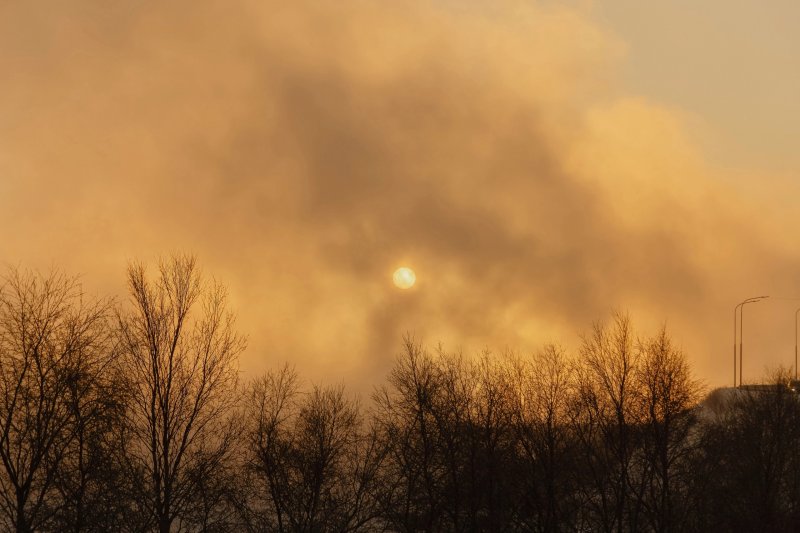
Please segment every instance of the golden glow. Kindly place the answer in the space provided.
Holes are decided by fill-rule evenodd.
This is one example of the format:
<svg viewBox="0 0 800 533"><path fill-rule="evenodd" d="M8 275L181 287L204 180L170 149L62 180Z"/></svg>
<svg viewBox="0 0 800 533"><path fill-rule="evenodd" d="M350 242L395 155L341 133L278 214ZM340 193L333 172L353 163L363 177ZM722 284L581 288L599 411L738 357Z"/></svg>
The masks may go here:
<svg viewBox="0 0 800 533"><path fill-rule="evenodd" d="M396 286L401 289L409 289L414 285L416 280L416 276L413 270L407 267L400 267L394 272L393 277L393 281Z"/></svg>
<svg viewBox="0 0 800 533"><path fill-rule="evenodd" d="M251 334L240 364L244 380L281 366L286 356L310 382L345 382L367 397L407 332L472 356L485 347L535 353L545 341L580 349L576 336L614 308L628 310L639 329L654 333L665 320L710 388L729 384L730 363L710 354L731 349L727 305L764 290L792 297L800 254L792 229L800 225L800 156L795 139L800 110L793 92L800 83L794 50L800 49L800 32L789 31L800 3L777 0L765 11L755 2L707 1L704 9L687 9L687 2L584 1L402 2L249 1L203 2L188 15L182 3L150 2L133 11L90 2L79 11L62 1L44 0L38 10L26 2L4 2L0 11L0 65L14 65L21 75L4 77L0 92L0 231L4 262L47 273L52 266L83 277L89 294L126 294L124 271L129 260L151 264L174 251L196 254L203 271L228 286L240 329ZM783 339L794 339L793 302L777 300L748 308L750 354L764 354L749 372L790 362ZM420 268L422 285L403 289L392 277L398 267ZM115 38L122 29L136 27L137 40ZM104 42L103 54L87 54L99 41ZM708 33L708 15L722 24Z"/></svg>

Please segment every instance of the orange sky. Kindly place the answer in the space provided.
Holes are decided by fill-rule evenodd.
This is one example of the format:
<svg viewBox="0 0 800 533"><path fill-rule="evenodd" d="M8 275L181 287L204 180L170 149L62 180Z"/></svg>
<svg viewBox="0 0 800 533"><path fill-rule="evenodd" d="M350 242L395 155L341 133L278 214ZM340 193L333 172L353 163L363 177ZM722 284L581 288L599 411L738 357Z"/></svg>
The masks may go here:
<svg viewBox="0 0 800 533"><path fill-rule="evenodd" d="M698 376L712 386L730 383L733 305L746 297L766 293L773 300L746 308L745 379L754 379L767 366L793 363L793 312L800 303L800 274L797 132L800 128L797 8L794 2L774 2L768 12L754 2L677 2L667 7L623 0L603 2L283 2L226 0L218 2L0 3L0 219L0 262L45 269L54 264L83 275L90 291L124 296L124 267L130 258L150 260L174 250L196 252L205 271L227 283L249 345L241 369L251 374L292 360L308 379L345 382L365 390L384 377L404 331L470 354L482 349L530 351L551 340L575 347L580 332L614 308L627 309L644 333L665 322L688 353ZM391 272L402 263L415 268L419 282L405 293L391 285Z"/></svg>

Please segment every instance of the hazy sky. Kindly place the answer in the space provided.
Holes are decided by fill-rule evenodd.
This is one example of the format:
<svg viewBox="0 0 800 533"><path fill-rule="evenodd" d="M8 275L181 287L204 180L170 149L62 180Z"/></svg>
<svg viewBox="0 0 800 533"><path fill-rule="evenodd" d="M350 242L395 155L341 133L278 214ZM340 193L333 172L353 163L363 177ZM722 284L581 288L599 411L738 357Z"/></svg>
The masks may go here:
<svg viewBox="0 0 800 533"><path fill-rule="evenodd" d="M0 262L45 269L54 264L83 275L90 291L124 297L124 268L129 259L152 260L176 250L195 252L206 272L226 282L250 345L240 365L249 374L292 360L308 378L341 381L366 389L385 375L404 332L472 354L481 349L530 351L551 340L575 347L580 332L615 308L628 310L644 333L665 322L688 353L698 376L713 386L731 382L732 306L746 297L767 293L774 299L746 308L745 379L754 379L765 367L794 362L794 310L800 303L799 211L800 65L799 9L796 2L675 1L531 2L382 1L0 2ZM402 264L416 269L418 283L404 292L391 285L392 271Z"/></svg>

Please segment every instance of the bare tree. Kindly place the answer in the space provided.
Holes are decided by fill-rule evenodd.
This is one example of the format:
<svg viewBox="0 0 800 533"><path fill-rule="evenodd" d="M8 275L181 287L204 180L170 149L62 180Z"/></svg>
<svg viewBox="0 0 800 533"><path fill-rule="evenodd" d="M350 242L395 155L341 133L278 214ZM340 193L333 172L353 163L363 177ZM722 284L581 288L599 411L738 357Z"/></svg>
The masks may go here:
<svg viewBox="0 0 800 533"><path fill-rule="evenodd" d="M227 460L232 450L231 412L236 403L237 373L237 356L244 349L245 341L234 329L234 317L226 308L226 290L217 283L206 284L199 274L193 256L175 256L160 263L158 277L150 279L143 264L133 264L127 269L131 306L118 315L121 349L127 386L128 408L126 412L127 452L132 481L140 490L140 504L161 533L169 532L177 519L181 523L190 519L187 512L199 490L197 473L214 474L209 465Z"/></svg>
<svg viewBox="0 0 800 533"><path fill-rule="evenodd" d="M342 532L363 530L377 518L377 510L372 491L381 457L374 431L363 428L358 403L345 396L343 387L315 387L309 394L300 394L294 371L285 366L282 371L270 373L253 382L248 420L250 437L249 464L261 489L261 497L250 505L254 510L251 528L257 530L307 532Z"/></svg>
<svg viewBox="0 0 800 533"><path fill-rule="evenodd" d="M700 453L693 463L693 496L698 502L689 518L693 520L692 528L699 531L711 529L748 532L765 531L783 532L798 531L800 522L800 398L787 386L793 373L779 369L766 382L771 384L753 388L743 388L718 391L707 403L717 403L714 416L704 417L701 427Z"/></svg>
<svg viewBox="0 0 800 533"><path fill-rule="evenodd" d="M448 354L439 345L435 360L431 358L432 368L435 373L437 386L432 392L428 408L435 425L432 437L435 464L440 464L443 474L440 486L443 516L439 527L459 531L471 526L475 529L482 501L478 477L481 464L480 431L474 427L482 413L475 400L475 393L479 385L479 377L472 365L459 354ZM495 412L490 410L490 418Z"/></svg>
<svg viewBox="0 0 800 533"><path fill-rule="evenodd" d="M108 323L100 340L104 350L83 351L69 385L69 406L73 420L74 435L64 454L62 464L57 473L56 486L65 504L54 518L54 527L60 531L107 531L118 530L120 523L130 522L128 499L121 464L122 442L120 438L124 411L123 381L113 367L116 352L112 338L114 328Z"/></svg>
<svg viewBox="0 0 800 533"><path fill-rule="evenodd" d="M695 408L700 398L701 389L699 383L693 379L684 354L674 347L665 327L656 336L640 343L641 360L635 372L636 388L640 403L639 408L643 422L641 445L642 449L642 460L638 468L648 481L643 496L650 528L658 532L686 530L686 513L690 497L687 492L691 454L695 448L690 433L695 424Z"/></svg>
<svg viewBox="0 0 800 533"><path fill-rule="evenodd" d="M55 489L59 472L65 467L73 445L82 437L75 406L92 403L90 391L97 382L97 374L108 359L111 349L107 320L108 303L103 301L86 301L77 280L56 272L45 276L11 269L0 289L0 459L2 463L0 470L0 508L16 531L27 532L42 528L53 515L64 507L65 502Z"/></svg>
<svg viewBox="0 0 800 533"><path fill-rule="evenodd" d="M636 443L636 434L640 414L637 403L635 375L640 353L635 349L634 336L628 315L616 313L611 328L597 322L590 335L584 337L577 371L576 394L572 413L573 427L582 444L584 474L591 483L585 485L584 504L591 529L609 532L638 529L639 501L637 493L642 487L634 477L636 473L632 467Z"/></svg>
<svg viewBox="0 0 800 533"><path fill-rule="evenodd" d="M574 364L567 357L563 349L553 344L546 346L530 359L511 358L509 368L509 380L516 393L512 399L513 423L520 451L523 474L523 486L519 520L527 529L544 532L569 530L574 523L573 466L574 439L570 428L569 409L574 387Z"/></svg>
<svg viewBox="0 0 800 533"><path fill-rule="evenodd" d="M389 386L378 390L374 397L377 407L377 418L389 455L382 471L385 489L384 507L389 526L403 530L452 531L501 530L509 523L513 499L510 495L514 446L509 405L509 386L501 367L491 353L485 352L474 362L457 354L448 354L440 347L435 355L431 355L410 339L406 337L405 348L390 375Z"/></svg>
<svg viewBox="0 0 800 533"><path fill-rule="evenodd" d="M381 501L385 518L391 528L403 531L438 531L444 529L445 488L448 482L437 422L434 412L434 405L442 392L442 377L430 355L410 337L405 337L403 352L389 375L389 384L375 391L376 419L382 438L389 452L381 474L384 489Z"/></svg>
<svg viewBox="0 0 800 533"><path fill-rule="evenodd" d="M513 468L514 442L512 424L512 411L510 402L512 391L500 362L491 352L484 351L478 359L469 363L464 370L473 386L467 391L468 413L467 424L456 429L464 434L465 463L467 476L465 485L469 488L465 507L470 511L460 530L464 531L499 531L505 529L509 521L514 500L511 481L515 477Z"/></svg>
<svg viewBox="0 0 800 533"><path fill-rule="evenodd" d="M296 399L299 393L297 374L288 365L278 372L270 372L254 381L251 386L247 411L248 419L248 462L250 471L255 473L255 480L262 495L257 494L248 504L246 510L250 516L251 529L260 529L267 523L280 532L290 530L290 511L287 507L289 484L286 459L290 452L291 440L288 435L292 432L293 418L296 413Z"/></svg>

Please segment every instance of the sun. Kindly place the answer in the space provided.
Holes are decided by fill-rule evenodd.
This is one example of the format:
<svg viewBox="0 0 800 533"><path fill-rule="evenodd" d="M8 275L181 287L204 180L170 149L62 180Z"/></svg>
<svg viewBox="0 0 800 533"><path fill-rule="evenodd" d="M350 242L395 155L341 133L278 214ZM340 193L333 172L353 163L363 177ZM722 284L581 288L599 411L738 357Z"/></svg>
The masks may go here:
<svg viewBox="0 0 800 533"><path fill-rule="evenodd" d="M411 268L405 267L401 267L394 271L393 277L393 281L396 286L401 289L409 289L415 284L416 280L416 276L414 272Z"/></svg>

